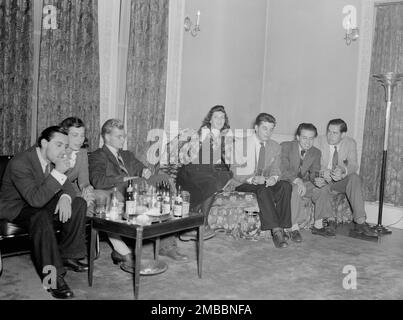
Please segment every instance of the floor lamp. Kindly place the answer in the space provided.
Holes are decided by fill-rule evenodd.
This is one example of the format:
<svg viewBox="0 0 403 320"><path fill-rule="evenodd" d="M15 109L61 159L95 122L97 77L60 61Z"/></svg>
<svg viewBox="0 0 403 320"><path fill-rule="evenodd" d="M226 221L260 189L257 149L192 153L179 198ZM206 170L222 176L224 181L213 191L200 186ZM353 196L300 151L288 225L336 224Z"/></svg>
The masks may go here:
<svg viewBox="0 0 403 320"><path fill-rule="evenodd" d="M403 80L403 73L397 73L390 72L383 74L376 74L372 76L383 86L385 90L386 106L386 112L384 141L382 161L381 174L380 186L379 201L378 220L378 224L372 228L380 235L390 234L393 232L382 225L382 213L383 209L384 189L386 169L387 158L388 140L390 120L390 112L392 101L393 91L399 81Z"/></svg>

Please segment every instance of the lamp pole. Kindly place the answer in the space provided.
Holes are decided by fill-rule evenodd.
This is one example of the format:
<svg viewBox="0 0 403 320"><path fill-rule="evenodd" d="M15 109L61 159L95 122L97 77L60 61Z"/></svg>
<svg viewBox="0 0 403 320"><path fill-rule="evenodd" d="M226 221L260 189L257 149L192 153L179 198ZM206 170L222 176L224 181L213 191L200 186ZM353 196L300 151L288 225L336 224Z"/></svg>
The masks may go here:
<svg viewBox="0 0 403 320"><path fill-rule="evenodd" d="M390 120L390 112L392 101L393 91L399 81L400 82L403 78L403 73L396 73L390 72L383 74L379 74L371 75L385 88L386 110L385 128L384 135L384 141L382 161L380 186L379 199L378 224L372 228L379 234L390 234L393 232L382 225L382 213L383 209L384 189L386 169L387 159L388 140Z"/></svg>

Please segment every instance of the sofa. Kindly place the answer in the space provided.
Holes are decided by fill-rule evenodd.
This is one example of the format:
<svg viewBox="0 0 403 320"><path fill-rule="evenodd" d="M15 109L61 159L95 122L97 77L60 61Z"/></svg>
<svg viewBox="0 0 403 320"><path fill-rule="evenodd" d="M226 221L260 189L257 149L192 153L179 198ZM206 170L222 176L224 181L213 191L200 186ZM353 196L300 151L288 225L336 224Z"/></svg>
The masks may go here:
<svg viewBox="0 0 403 320"><path fill-rule="evenodd" d="M221 231L237 239L241 238L249 240L258 240L261 238L260 227L260 222L258 214L259 210L255 194L239 192L221 192L216 194L208 216L208 223L211 228L217 231ZM175 182L178 170L181 166L179 159L180 150L186 141L182 141L178 135L166 145L161 154L164 154L164 163L158 163L157 168L170 176ZM350 206L346 198L343 194L338 194L334 196L331 204L336 218L337 223L348 223L352 221L352 214ZM314 206L311 200L304 199L302 209L306 212L304 219L298 222L300 229L310 229L314 222ZM276 141L281 142L286 140L290 140L290 137L284 136L273 137Z"/></svg>

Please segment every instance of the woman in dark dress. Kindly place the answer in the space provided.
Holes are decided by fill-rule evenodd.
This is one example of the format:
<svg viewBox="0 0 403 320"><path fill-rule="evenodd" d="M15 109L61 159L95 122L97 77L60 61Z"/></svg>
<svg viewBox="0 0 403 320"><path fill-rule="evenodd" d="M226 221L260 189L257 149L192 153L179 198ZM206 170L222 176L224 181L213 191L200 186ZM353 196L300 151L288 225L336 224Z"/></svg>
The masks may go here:
<svg viewBox="0 0 403 320"><path fill-rule="evenodd" d="M177 177L177 182L182 188L190 193L190 203L192 210L197 212L201 211L205 217L205 221L206 229L204 233L204 238L207 239L214 236L214 232L208 228L207 218L216 193L221 190L232 177L228 160L232 152L232 137L225 137L230 127L227 115L223 106L217 105L210 109L201 126L197 134L192 137L190 141L183 146L180 151L180 161L185 164L179 169ZM180 240L195 240L195 234L191 232L180 236Z"/></svg>

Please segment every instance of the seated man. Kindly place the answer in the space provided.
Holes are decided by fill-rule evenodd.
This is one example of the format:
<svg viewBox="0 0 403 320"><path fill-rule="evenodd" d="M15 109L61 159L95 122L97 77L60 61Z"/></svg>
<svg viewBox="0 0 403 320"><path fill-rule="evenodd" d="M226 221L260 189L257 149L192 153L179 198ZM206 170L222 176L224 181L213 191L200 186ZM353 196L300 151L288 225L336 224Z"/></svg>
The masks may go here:
<svg viewBox="0 0 403 320"><path fill-rule="evenodd" d="M50 284L49 290L53 297L63 299L74 297L73 293L64 280L67 268L77 272L83 272L88 270L88 265L78 261L86 256L85 233L85 221L87 205L84 199L77 197L72 185L64 173L69 169L69 161L66 157L66 149L68 142L67 133L57 125L44 130L38 139L37 145L30 148L26 151L18 154L9 162L4 175L0 193L0 217L27 227L32 242L33 252L33 262L42 279L47 275L49 266L56 271L56 283ZM54 223L61 227L61 239L58 245L54 228Z"/></svg>
<svg viewBox="0 0 403 320"><path fill-rule="evenodd" d="M103 147L98 149L89 156L89 175L90 181L94 188L98 189L109 190L116 186L123 196L129 180L138 177L149 179L152 175L150 170L134 156L132 152L122 150L125 139L125 133L122 121L115 119L109 119L102 125L101 133L104 143ZM119 263L122 269L127 272L133 273L135 264L132 258L132 252L119 236L108 235L114 249L111 255L112 259L115 264ZM174 236L161 237L161 248L159 254L169 257L177 261L188 261L188 257L177 252L176 241Z"/></svg>
<svg viewBox="0 0 403 320"><path fill-rule="evenodd" d="M303 215L303 197L312 198L314 192L316 188L313 183L315 177L315 173L320 171L321 152L315 147L313 147L314 140L317 135L317 129L312 123L301 123L298 127L296 133L296 140L281 143L282 150L281 157L281 180L285 180L293 184L293 189L291 199L291 217L292 227L289 233L292 241L299 242L303 241L299 230L298 222L306 218Z"/></svg>
<svg viewBox="0 0 403 320"><path fill-rule="evenodd" d="M261 230L265 231L272 230L273 242L277 248L283 248L289 246L284 236L284 228L291 228L291 212L290 203L292 188L291 184L286 181L278 181L281 174L280 167L280 159L281 149L278 143L270 139L274 128L276 124L275 118L267 113L262 113L257 116L254 127L256 133L243 139L237 139L235 143L235 162L231 169L234 173L234 177L231 181L231 186L236 186L235 191L246 192L252 192L256 194L258 204L260 210L259 215L261 223ZM244 148L245 142L247 151L246 158L244 158Z"/></svg>
<svg viewBox="0 0 403 320"><path fill-rule="evenodd" d="M357 173L358 168L357 157L357 149L355 140L346 136L347 128L347 124L341 119L334 119L329 121L327 128L327 135L325 139L318 139L318 147L321 151L322 155L321 166L321 177L315 178L315 185L320 188L320 194L323 199L327 198L327 201L322 201L321 205L325 207L323 210L315 211L315 223L311 233L334 238L336 229L336 223L333 211L330 205L331 198L334 194L341 193L345 194L350 204L353 214L355 224L354 231L365 236L373 237L377 235L366 223L366 217L365 206L363 197L361 180ZM329 224L322 226L325 218Z"/></svg>

